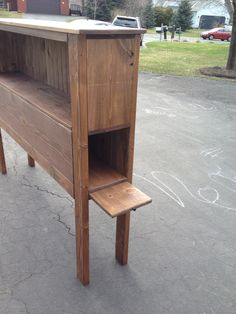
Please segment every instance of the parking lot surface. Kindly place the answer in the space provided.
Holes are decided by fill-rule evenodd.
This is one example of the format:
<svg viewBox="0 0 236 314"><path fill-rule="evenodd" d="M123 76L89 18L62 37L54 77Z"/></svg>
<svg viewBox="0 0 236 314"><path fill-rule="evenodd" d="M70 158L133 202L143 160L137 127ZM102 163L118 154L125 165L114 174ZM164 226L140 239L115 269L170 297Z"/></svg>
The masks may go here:
<svg viewBox="0 0 236 314"><path fill-rule="evenodd" d="M27 155L3 132L8 172L6 176L0 176L0 314L7 314L144 314L236 314L236 137L236 85L230 82L193 78L169 77L146 74L140 74L139 84L134 175L134 184L153 198L153 203L132 213L130 241L129 264L122 268L114 259L115 233L115 222L92 202L90 208L90 254L91 284L84 288L75 277L75 250L73 200L38 166L34 169L27 167Z"/></svg>

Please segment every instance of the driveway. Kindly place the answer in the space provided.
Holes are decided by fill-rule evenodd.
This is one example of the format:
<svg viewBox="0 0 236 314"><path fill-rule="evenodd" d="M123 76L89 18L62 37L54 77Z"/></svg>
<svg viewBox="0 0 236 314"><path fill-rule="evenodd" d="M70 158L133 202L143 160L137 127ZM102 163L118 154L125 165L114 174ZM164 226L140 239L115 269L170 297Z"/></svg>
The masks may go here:
<svg viewBox="0 0 236 314"><path fill-rule="evenodd" d="M8 169L8 176L0 176L0 314L83 314L219 314L235 314L236 302L236 147L236 88L234 83L196 78L166 77L140 73L136 137L136 149L134 171L134 183L153 198L153 203L132 213L130 241L130 254L128 267L121 267L114 260L115 222L92 202L90 211L91 285L83 288L75 278L75 249L73 203L70 197L46 174L38 166L34 169L28 167L26 154L4 133L4 139Z"/></svg>
<svg viewBox="0 0 236 314"><path fill-rule="evenodd" d="M196 43L197 42L206 43L210 43L210 44L214 43L219 44L228 44L230 43L226 41L216 40L211 41L202 39L201 37L185 37L181 35L180 40L180 41ZM144 37L144 41L143 39L144 44L149 42L156 41L160 42L160 34L145 34ZM175 34L175 38L174 39L175 41L179 41L179 35L177 34ZM167 40L170 41L171 41L171 37L169 33L167 36ZM162 33L162 41L164 41L164 36Z"/></svg>

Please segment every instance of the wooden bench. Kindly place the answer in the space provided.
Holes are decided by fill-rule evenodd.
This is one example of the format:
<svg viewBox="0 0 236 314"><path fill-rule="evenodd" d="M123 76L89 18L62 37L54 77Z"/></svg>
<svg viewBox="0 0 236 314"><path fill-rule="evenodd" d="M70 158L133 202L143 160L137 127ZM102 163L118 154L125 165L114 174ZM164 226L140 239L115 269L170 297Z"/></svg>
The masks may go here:
<svg viewBox="0 0 236 314"><path fill-rule="evenodd" d="M76 247L77 251L77 275L83 284L89 284L89 199L94 200L110 217L117 217L116 250L116 258L123 266L128 261L128 250L130 211L151 202L150 198L132 185L132 178L134 143L137 83L140 34L143 30L119 28L96 25L96 22L84 21L67 23L18 19L0 19L0 126L27 152L29 166L34 167L35 161L53 177L75 200ZM0 128L0 167L2 174L7 172Z"/></svg>

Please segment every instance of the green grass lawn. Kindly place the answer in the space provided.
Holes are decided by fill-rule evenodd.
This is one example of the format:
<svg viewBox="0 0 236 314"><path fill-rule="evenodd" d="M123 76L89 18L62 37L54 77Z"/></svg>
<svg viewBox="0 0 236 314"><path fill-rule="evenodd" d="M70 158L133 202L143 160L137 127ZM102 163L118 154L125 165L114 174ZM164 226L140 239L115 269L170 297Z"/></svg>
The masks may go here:
<svg viewBox="0 0 236 314"><path fill-rule="evenodd" d="M140 70L162 74L185 76L200 76L199 69L203 67L226 66L229 44L203 43L187 43L167 42L163 43L159 42L152 42L145 45L147 46L141 50L140 63Z"/></svg>
<svg viewBox="0 0 236 314"><path fill-rule="evenodd" d="M6 10L0 9L0 18L17 18L21 17L22 14L17 12L10 12Z"/></svg>

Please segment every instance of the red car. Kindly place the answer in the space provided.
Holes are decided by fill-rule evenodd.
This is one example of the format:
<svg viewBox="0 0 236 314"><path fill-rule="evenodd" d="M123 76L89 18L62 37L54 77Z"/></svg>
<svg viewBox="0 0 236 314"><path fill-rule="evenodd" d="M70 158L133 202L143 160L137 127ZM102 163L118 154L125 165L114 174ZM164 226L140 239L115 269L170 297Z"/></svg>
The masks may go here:
<svg viewBox="0 0 236 314"><path fill-rule="evenodd" d="M205 39L213 40L214 39L219 39L223 41L225 40L230 41L231 41L231 31L229 29L225 28L215 28L208 31L202 32L201 35L202 38Z"/></svg>

